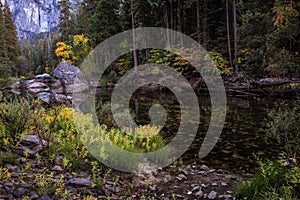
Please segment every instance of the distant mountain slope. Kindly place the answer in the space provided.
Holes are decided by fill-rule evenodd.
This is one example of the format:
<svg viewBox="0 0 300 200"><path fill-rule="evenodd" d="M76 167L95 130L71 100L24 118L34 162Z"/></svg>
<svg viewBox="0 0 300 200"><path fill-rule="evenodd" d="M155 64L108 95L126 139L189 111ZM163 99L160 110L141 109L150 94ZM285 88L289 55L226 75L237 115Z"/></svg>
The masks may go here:
<svg viewBox="0 0 300 200"><path fill-rule="evenodd" d="M20 39L26 39L39 34L50 32L57 30L59 22L59 0L1 0L3 4L6 1L9 5L13 14L14 21L17 27L18 35ZM75 10L79 7L80 0L70 0L73 5Z"/></svg>

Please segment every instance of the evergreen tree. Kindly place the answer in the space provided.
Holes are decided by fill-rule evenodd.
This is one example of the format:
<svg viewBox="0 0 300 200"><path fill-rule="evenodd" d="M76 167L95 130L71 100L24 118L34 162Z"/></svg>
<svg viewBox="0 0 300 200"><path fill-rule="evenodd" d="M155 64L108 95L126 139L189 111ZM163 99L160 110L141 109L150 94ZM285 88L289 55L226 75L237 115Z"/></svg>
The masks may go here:
<svg viewBox="0 0 300 200"><path fill-rule="evenodd" d="M4 20L3 5L0 0L0 2L0 37L0 75L1 77L5 77L7 76L9 72L7 50L5 38L5 32L6 34Z"/></svg>
<svg viewBox="0 0 300 200"><path fill-rule="evenodd" d="M74 16L71 12L72 8L71 4L69 0L61 0L59 3L60 8L61 8L60 12L59 31L61 35L60 38L61 41L65 41L69 40L69 37L72 33L72 31L74 27Z"/></svg>
<svg viewBox="0 0 300 200"><path fill-rule="evenodd" d="M240 14L239 19L240 23L239 28L239 35L238 42L240 47L239 56L238 62L242 71L247 75L251 77L258 78L263 77L265 72L264 71L268 64L269 56L267 45L267 41L269 36L273 31L272 24L272 17L271 12L272 4L262 4L257 1L249 2L245 2L241 1L238 5L238 9Z"/></svg>
<svg viewBox="0 0 300 200"><path fill-rule="evenodd" d="M7 55L10 61L15 62L16 62L17 57L20 56L21 52L21 48L18 39L18 34L16 29L16 25L14 23L12 14L9 7L7 3L6 3L3 9L5 32L5 38L7 51Z"/></svg>
<svg viewBox="0 0 300 200"><path fill-rule="evenodd" d="M94 44L95 45L101 42L111 36L119 32L120 30L119 20L118 17L115 12L116 6L113 2L109 2L105 0L100 0L102 1L99 1L95 10L94 13L89 20L88 33L88 37L91 38Z"/></svg>
<svg viewBox="0 0 300 200"><path fill-rule="evenodd" d="M81 4L80 3L79 11L77 19L77 26L75 30L76 34L82 34L87 35L88 31L88 28L89 20L94 13L97 3L101 0L83 0Z"/></svg>

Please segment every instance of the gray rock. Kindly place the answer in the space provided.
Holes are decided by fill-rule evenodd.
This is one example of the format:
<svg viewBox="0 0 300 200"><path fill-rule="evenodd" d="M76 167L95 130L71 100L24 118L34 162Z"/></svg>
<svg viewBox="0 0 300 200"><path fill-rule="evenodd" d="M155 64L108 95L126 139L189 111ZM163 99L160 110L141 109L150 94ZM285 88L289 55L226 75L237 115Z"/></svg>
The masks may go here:
<svg viewBox="0 0 300 200"><path fill-rule="evenodd" d="M229 200L232 199L232 195L219 195L218 198L221 199Z"/></svg>
<svg viewBox="0 0 300 200"><path fill-rule="evenodd" d="M225 182L221 182L221 186L226 186L229 185Z"/></svg>
<svg viewBox="0 0 300 200"><path fill-rule="evenodd" d="M195 194L196 197L198 198L202 198L204 194L203 193L201 190L196 193Z"/></svg>
<svg viewBox="0 0 300 200"><path fill-rule="evenodd" d="M38 81L46 79L51 79L51 76L47 73L43 73L45 74L42 74L35 76L35 80Z"/></svg>
<svg viewBox="0 0 300 200"><path fill-rule="evenodd" d="M67 62L63 61L65 62L61 62L56 68L53 74L55 78L59 79L63 79L68 82L72 82L75 81L77 75L81 72L78 67L72 65Z"/></svg>
<svg viewBox="0 0 300 200"><path fill-rule="evenodd" d="M36 135L25 135L23 136L22 136L20 144L22 145L17 148L17 153L19 153L19 155L24 156L24 152L27 151L30 157L34 157L36 153L42 151L44 147L45 146L47 145L47 141L43 140L42 139L42 143ZM43 142L43 146L42 144Z"/></svg>
<svg viewBox="0 0 300 200"><path fill-rule="evenodd" d="M227 172L223 171L225 170L219 169L215 172L218 174L225 174Z"/></svg>
<svg viewBox="0 0 300 200"><path fill-rule="evenodd" d="M10 187L8 188L13 187L13 183L8 181L4 183L5 188L6 187Z"/></svg>
<svg viewBox="0 0 300 200"><path fill-rule="evenodd" d="M46 194L42 195L39 199L38 197L38 200L51 200L51 198L47 195Z"/></svg>
<svg viewBox="0 0 300 200"><path fill-rule="evenodd" d="M55 165L52 169L52 171L63 171L62 167L57 165Z"/></svg>
<svg viewBox="0 0 300 200"><path fill-rule="evenodd" d="M185 175L189 175L189 173L185 170L183 170L183 174Z"/></svg>
<svg viewBox="0 0 300 200"><path fill-rule="evenodd" d="M200 170L203 170L208 171L209 169L210 168L205 165L202 165L200 168Z"/></svg>
<svg viewBox="0 0 300 200"><path fill-rule="evenodd" d="M59 93L63 93L65 92L69 94L70 93L79 93L89 89L89 85L87 81L84 78L82 73L79 69L79 68L70 64L66 62L61 62L54 71L54 77L59 80L59 82L55 82L52 86L53 90L53 92ZM62 85L63 83L65 86L65 90ZM56 89L57 91L54 90Z"/></svg>
<svg viewBox="0 0 300 200"><path fill-rule="evenodd" d="M211 191L208 196L207 198L210 199L216 199L217 195L218 194L214 191Z"/></svg>
<svg viewBox="0 0 300 200"><path fill-rule="evenodd" d="M89 86L87 82L83 79L79 79L74 82L65 82L65 90L62 85L61 80L56 80L53 84L52 82L51 89L52 87L52 92L59 94L63 94L65 93L69 94L74 93L80 93L85 91L89 89Z"/></svg>
<svg viewBox="0 0 300 200"><path fill-rule="evenodd" d="M21 163L26 163L27 161L27 159L23 157L21 157L20 160ZM23 156L23 155L22 154L22 156Z"/></svg>
<svg viewBox="0 0 300 200"><path fill-rule="evenodd" d="M21 142L22 145L31 146L41 145L41 142L39 138L35 135L24 135L23 137L22 135ZM47 141L43 140L42 139L42 142L45 146L47 143Z"/></svg>
<svg viewBox="0 0 300 200"><path fill-rule="evenodd" d="M198 185L197 185L193 187L192 191L194 192L200 190L200 186Z"/></svg>
<svg viewBox="0 0 300 200"><path fill-rule="evenodd" d="M19 188L16 190L15 189L14 196L16 197L20 197L24 196L26 191L25 190L25 189L21 187Z"/></svg>
<svg viewBox="0 0 300 200"><path fill-rule="evenodd" d="M50 104L51 100L50 95L52 94L49 92L42 92L35 95L35 97L39 99L48 104Z"/></svg>
<svg viewBox="0 0 300 200"><path fill-rule="evenodd" d="M30 157L34 157L36 153L41 152L39 151L43 150L43 146L42 145L38 145L32 148L30 148L26 146L20 146L16 149L18 154L22 156L24 156L24 153L27 152Z"/></svg>
<svg viewBox="0 0 300 200"><path fill-rule="evenodd" d="M15 199L13 195L14 194L9 194L4 198L7 200L14 200Z"/></svg>
<svg viewBox="0 0 300 200"><path fill-rule="evenodd" d="M72 97L71 96L67 96L62 94L57 94L56 97L56 101L57 103L61 103L66 105L70 105L72 102Z"/></svg>
<svg viewBox="0 0 300 200"><path fill-rule="evenodd" d="M77 193L77 189L69 185L67 186L66 187L66 188L69 192L73 193Z"/></svg>
<svg viewBox="0 0 300 200"><path fill-rule="evenodd" d="M182 180L186 180L188 178L183 174L179 174L176 178L181 181Z"/></svg>
<svg viewBox="0 0 300 200"><path fill-rule="evenodd" d="M199 171L198 174L202 175L206 175L208 173L205 171Z"/></svg>
<svg viewBox="0 0 300 200"><path fill-rule="evenodd" d="M11 87L11 91L16 94L21 94L20 89L21 85L20 81L18 81L14 83Z"/></svg>
<svg viewBox="0 0 300 200"><path fill-rule="evenodd" d="M15 82L11 87L11 91L16 94L21 94L22 92L26 92L28 90L28 86L31 84L33 84L35 80L33 79L31 80L23 80Z"/></svg>
<svg viewBox="0 0 300 200"><path fill-rule="evenodd" d="M33 185L26 183L20 183L20 187L28 189L33 189Z"/></svg>
<svg viewBox="0 0 300 200"><path fill-rule="evenodd" d="M39 198L38 194L34 191L31 191L30 194L30 199L38 199Z"/></svg>
<svg viewBox="0 0 300 200"><path fill-rule="evenodd" d="M12 172L12 176L13 178L17 178L19 176L17 172Z"/></svg>
<svg viewBox="0 0 300 200"><path fill-rule="evenodd" d="M48 92L50 91L50 88L45 83L39 82L33 82L33 83L27 86L29 92L33 93Z"/></svg>
<svg viewBox="0 0 300 200"><path fill-rule="evenodd" d="M36 80L33 79L29 79L31 80L22 80L22 83L26 84L24 85L27 86L31 84Z"/></svg>
<svg viewBox="0 0 300 200"><path fill-rule="evenodd" d="M74 179L70 179L67 183L69 185L76 187L81 187L90 186L94 185L94 183L88 179L86 178L72 178Z"/></svg>

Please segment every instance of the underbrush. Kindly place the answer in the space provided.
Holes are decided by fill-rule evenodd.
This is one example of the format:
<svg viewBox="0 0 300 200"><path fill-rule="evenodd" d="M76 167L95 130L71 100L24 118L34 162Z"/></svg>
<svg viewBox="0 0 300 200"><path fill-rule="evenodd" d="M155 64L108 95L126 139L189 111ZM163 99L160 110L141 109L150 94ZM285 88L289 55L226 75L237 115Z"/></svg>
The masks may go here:
<svg viewBox="0 0 300 200"><path fill-rule="evenodd" d="M34 100L18 99L14 100L0 104L0 145L8 149L14 150L18 145L23 135L30 134L35 134L39 139L43 147L43 151L39 153L49 165L59 164L63 166L66 171L72 171L90 169L92 164L96 161L94 157L106 160L110 159L111 155L120 159L121 162L136 166L141 158L137 156L123 157L119 154L120 150L128 152L139 153L151 152L163 148L165 144L163 139L159 134L159 127L141 126L133 130L127 130L132 134L127 134L113 126L108 128L106 125L94 125L91 115L80 113L75 115L76 117L74 122L74 109L61 106L57 106L50 108L44 108L40 106L38 101ZM160 158L163 159L168 155L167 153ZM101 172L105 173L105 166ZM117 149L110 147L117 146Z"/></svg>
<svg viewBox="0 0 300 200"><path fill-rule="evenodd" d="M265 160L258 160L259 166L258 172L254 176L247 180L243 181L239 183L236 192L236 196L241 199L265 200L274 199L291 199L295 200L300 198L300 167L296 160L294 160L293 166L285 166L286 161L281 159L277 161Z"/></svg>
<svg viewBox="0 0 300 200"><path fill-rule="evenodd" d="M153 126L140 126L134 129L128 129L126 133L118 129L114 128L109 128L105 125L95 125L93 122L93 118L89 115L85 115L81 113L76 114L77 129L80 134L81 140L85 145L91 153L94 156L98 159L111 166L122 165L122 170L128 171L132 171L133 169L137 169L138 164L145 161L142 153L149 153L157 150L163 148L165 144L162 136L159 135L159 127ZM147 161L159 162L163 160L166 160L170 152L166 151L162 151L159 157L155 156L153 157L149 156Z"/></svg>
<svg viewBox="0 0 300 200"><path fill-rule="evenodd" d="M256 174L251 178L239 184L236 193L237 197L244 199L285 199L300 199L300 166L299 162L300 149L299 145L300 139L300 129L299 125L300 119L300 110L299 101L296 101L277 105L277 107L270 111L266 119L266 136L270 138L277 139L278 143L286 148L286 152L280 155L277 161L266 160L258 159L259 168Z"/></svg>

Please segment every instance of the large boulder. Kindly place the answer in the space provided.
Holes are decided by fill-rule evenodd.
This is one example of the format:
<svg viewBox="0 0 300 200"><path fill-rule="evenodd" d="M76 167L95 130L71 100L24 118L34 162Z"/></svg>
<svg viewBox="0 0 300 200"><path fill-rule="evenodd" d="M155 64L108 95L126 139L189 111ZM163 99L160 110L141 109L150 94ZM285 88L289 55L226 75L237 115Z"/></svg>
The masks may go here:
<svg viewBox="0 0 300 200"><path fill-rule="evenodd" d="M63 61L55 69L53 74L55 78L59 79L63 79L67 81L72 82L74 81L78 73L79 74L81 72L78 67L72 65L67 62Z"/></svg>
<svg viewBox="0 0 300 200"><path fill-rule="evenodd" d="M89 89L89 85L87 81L84 78L79 68L70 64L66 62L61 62L54 71L54 77L58 80L53 83L51 87L52 88L52 92L59 93L69 93L67 94L74 93L79 93Z"/></svg>

